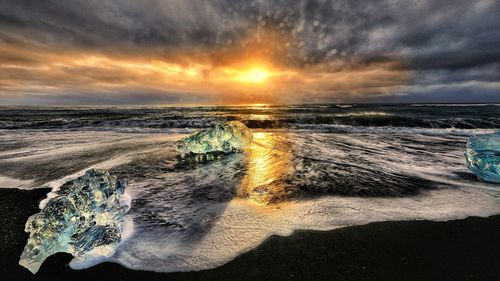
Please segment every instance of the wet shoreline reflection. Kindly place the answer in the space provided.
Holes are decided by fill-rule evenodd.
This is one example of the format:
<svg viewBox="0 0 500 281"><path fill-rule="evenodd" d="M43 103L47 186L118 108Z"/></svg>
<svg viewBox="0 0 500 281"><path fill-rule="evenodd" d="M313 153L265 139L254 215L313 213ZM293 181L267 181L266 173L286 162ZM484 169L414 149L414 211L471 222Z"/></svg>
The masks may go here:
<svg viewBox="0 0 500 281"><path fill-rule="evenodd" d="M241 198L247 198L264 204L273 203L284 200L292 195L294 191L288 180L292 171L292 143L290 137L286 134L279 134L268 132L257 132L253 134L254 141L246 151L247 157L246 173L237 192L237 196Z"/></svg>

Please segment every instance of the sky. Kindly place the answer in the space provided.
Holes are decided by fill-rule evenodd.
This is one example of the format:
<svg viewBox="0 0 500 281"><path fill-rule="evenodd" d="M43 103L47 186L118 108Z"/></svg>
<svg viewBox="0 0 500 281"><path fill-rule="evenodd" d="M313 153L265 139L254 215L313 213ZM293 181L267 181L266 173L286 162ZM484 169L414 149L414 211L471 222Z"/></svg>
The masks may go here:
<svg viewBox="0 0 500 281"><path fill-rule="evenodd" d="M0 105L187 104L210 104L363 103L500 102L500 1L494 0L272 0L247 0L83 1L0 0Z"/></svg>

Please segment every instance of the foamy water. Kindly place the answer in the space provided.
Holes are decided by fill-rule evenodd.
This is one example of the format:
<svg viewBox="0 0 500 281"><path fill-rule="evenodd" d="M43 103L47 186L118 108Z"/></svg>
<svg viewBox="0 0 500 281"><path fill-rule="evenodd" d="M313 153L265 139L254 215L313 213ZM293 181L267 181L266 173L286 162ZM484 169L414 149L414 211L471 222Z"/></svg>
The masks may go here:
<svg viewBox="0 0 500 281"><path fill-rule="evenodd" d="M133 269L168 272L210 269L221 265L260 244L271 235L288 236L296 229L315 230L329 230L341 227L364 224L379 221L410 220L443 220L464 218L468 216L488 216L500 212L498 199L474 189L465 189L452 191L433 191L428 194L409 199L370 199L327 197L319 199L284 203L271 206L261 206L249 201L239 199L233 200L226 206L217 206L224 209L207 231L203 237L192 239L179 233L165 234L156 230L141 229L141 225L137 226L133 238L123 244L112 261Z"/></svg>
<svg viewBox="0 0 500 281"><path fill-rule="evenodd" d="M165 272L199 270L220 266L241 254L256 247L271 235L289 235L295 230L326 230L378 221L407 220L446 220L463 218L469 216L487 216L500 213L500 186L480 182L466 168L463 153L467 137L476 133L493 132L497 127L476 129L399 126L357 126L337 124L323 124L318 120L318 129L310 127L301 130L299 123L289 128L253 128L254 142L244 153L219 156L214 160L201 162L195 158L180 158L172 143L195 128L131 130L120 128L113 130L81 128L73 130L59 129L42 130L26 129L4 130L0 136L0 187L29 189L47 187L57 190L62 184L77 177L90 168L108 169L111 173L128 180L127 195L131 201L123 237L114 257L84 262L72 261L71 266L76 269L84 268L106 260L121 264L129 268ZM339 108L352 111L348 118L394 118L394 112L372 114L382 111L376 107L359 116L359 108ZM269 122L281 118L271 114L249 112L245 109L241 116L248 116L260 122ZM294 106L292 110L303 110Z"/></svg>

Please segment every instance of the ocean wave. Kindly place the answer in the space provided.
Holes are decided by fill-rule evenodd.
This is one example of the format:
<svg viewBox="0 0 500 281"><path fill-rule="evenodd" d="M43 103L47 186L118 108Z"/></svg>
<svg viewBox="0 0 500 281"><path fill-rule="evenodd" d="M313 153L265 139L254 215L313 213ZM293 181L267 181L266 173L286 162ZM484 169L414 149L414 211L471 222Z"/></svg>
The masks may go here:
<svg viewBox="0 0 500 281"><path fill-rule="evenodd" d="M488 134L498 131L494 129L468 129L446 128L426 128L404 127L364 127L344 125L331 125L327 126L321 126L321 128L316 127L304 126L295 128L290 132L302 132L300 131L309 132L338 133L350 133L373 134L389 135L392 134L425 135L434 136L450 135L457 136L470 136L476 134Z"/></svg>
<svg viewBox="0 0 500 281"><path fill-rule="evenodd" d="M363 127L400 127L454 129L477 129L500 128L500 118L495 117L485 118L416 118L404 116L397 116L389 113L377 112L362 112L358 113L350 113L331 115L326 115L306 116L302 117L261 120L240 120L250 128L301 128L305 127L316 128L326 127L334 125L339 125Z"/></svg>
<svg viewBox="0 0 500 281"><path fill-rule="evenodd" d="M439 103L435 104L411 104L411 106L416 107L475 107L494 106L500 106L500 104L498 103L489 103L477 104L473 103L467 104L442 104Z"/></svg>
<svg viewBox="0 0 500 281"><path fill-rule="evenodd" d="M144 130L148 132L177 129L188 129L192 130L210 127L220 122L238 120L255 129L287 128L291 129L304 127L317 128L339 125L365 127L391 127L477 129L500 129L500 107L489 104L447 104L416 104L409 106L385 105L363 105L321 105L241 107L214 107L119 109L115 108L101 109L80 109L76 110L62 109L55 110L43 109L30 110L12 109L0 109L0 129L9 130L87 130L136 131Z"/></svg>

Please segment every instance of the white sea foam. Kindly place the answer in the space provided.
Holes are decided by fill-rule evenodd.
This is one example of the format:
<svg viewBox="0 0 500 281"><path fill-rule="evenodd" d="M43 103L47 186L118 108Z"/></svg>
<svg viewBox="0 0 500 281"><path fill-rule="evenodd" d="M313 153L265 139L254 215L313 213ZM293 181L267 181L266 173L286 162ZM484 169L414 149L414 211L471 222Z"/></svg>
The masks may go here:
<svg viewBox="0 0 500 281"><path fill-rule="evenodd" d="M334 116L339 117L357 117L361 116L368 117L389 116L393 116L393 114L385 112L369 111L366 111L362 112L358 112L342 113L334 114Z"/></svg>
<svg viewBox="0 0 500 281"><path fill-rule="evenodd" d="M493 106L500 106L500 104L496 103L492 103L474 104L475 103L469 104L441 104L437 103L439 104L413 104L410 106L419 107L474 107Z"/></svg>
<svg viewBox="0 0 500 281"><path fill-rule="evenodd" d="M28 189L32 189L34 184L34 180L26 180L9 177L0 175L0 188L9 188Z"/></svg>
<svg viewBox="0 0 500 281"><path fill-rule="evenodd" d="M364 224L379 221L412 220L444 220L464 218L468 216L489 216L500 212L500 207L498 199L473 188L433 191L413 198L370 198L325 197L318 199L289 202L271 206L263 206L249 201L238 199L232 201L203 237L199 239L187 240L175 235L163 235L145 230L139 231L134 237L123 244L111 260L133 269L166 272L200 270L217 267L229 261L242 253L254 248L271 235L290 235L296 229L315 230L329 230L341 227Z"/></svg>
<svg viewBox="0 0 500 281"><path fill-rule="evenodd" d="M339 124L323 124L315 126L307 124L309 125L296 125L296 128L300 130L306 130L310 131L315 130L336 132L359 133L391 134L414 134L437 135L456 135L469 136L475 134L487 134L499 131L496 129L470 129L448 128L431 128L409 127L387 127L365 126L337 125Z"/></svg>

